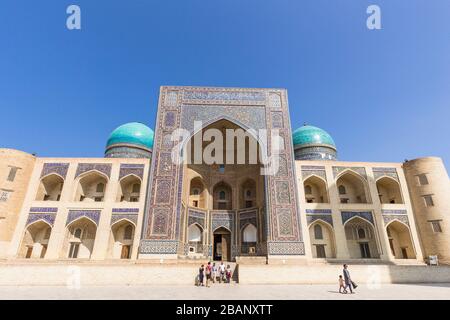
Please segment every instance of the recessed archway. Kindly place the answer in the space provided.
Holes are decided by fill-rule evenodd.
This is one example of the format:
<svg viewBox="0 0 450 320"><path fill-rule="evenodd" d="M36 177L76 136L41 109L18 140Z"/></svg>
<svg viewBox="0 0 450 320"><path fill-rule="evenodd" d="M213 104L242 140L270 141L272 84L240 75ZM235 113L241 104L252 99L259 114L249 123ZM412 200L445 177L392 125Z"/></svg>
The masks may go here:
<svg viewBox="0 0 450 320"><path fill-rule="evenodd" d="M221 261L231 261L231 231L223 227L220 227L213 232L213 256L214 260Z"/></svg>
<svg viewBox="0 0 450 320"><path fill-rule="evenodd" d="M89 171L81 176L79 179L77 189L75 196L75 201L90 202L100 202L104 201L105 192L108 180L105 175L97 171Z"/></svg>
<svg viewBox="0 0 450 320"><path fill-rule="evenodd" d="M94 246L97 228L96 224L90 219L86 217L82 217L76 220L75 220L69 224L66 228L66 234L63 249L63 256L68 258L75 259L90 259Z"/></svg>
<svg viewBox="0 0 450 320"><path fill-rule="evenodd" d="M39 220L27 226L23 237L21 247L19 251L19 257L24 258L44 258L46 253L49 240L51 235L52 227L46 222L42 220Z"/></svg>
<svg viewBox="0 0 450 320"><path fill-rule="evenodd" d="M374 226L366 220L359 217L353 217L345 223L345 226L344 226L348 249L350 258L355 259L361 259L378 258L380 257L378 249L376 235Z"/></svg>
<svg viewBox="0 0 450 320"><path fill-rule="evenodd" d="M336 182L339 197L341 203L370 203L370 199L367 184L365 180L358 174L350 170L347 170L339 176Z"/></svg>
<svg viewBox="0 0 450 320"><path fill-rule="evenodd" d="M314 175L309 177L304 181L305 201L308 203L329 203L326 182L322 179Z"/></svg>
<svg viewBox="0 0 450 320"><path fill-rule="evenodd" d="M206 207L207 189L206 189L203 181L201 177L196 177L192 179L191 179L190 183L189 192L189 206L205 209Z"/></svg>
<svg viewBox="0 0 450 320"><path fill-rule="evenodd" d="M130 175L123 177L120 181L118 193L116 199L117 202L139 202L140 200L141 182L140 178L134 175Z"/></svg>
<svg viewBox="0 0 450 320"><path fill-rule="evenodd" d="M189 254L202 254L203 252L203 228L199 225L196 223L192 223L188 228L188 236Z"/></svg>
<svg viewBox="0 0 450 320"><path fill-rule="evenodd" d="M132 222L127 219L123 219L114 223L111 227L111 235L109 249L109 254L111 258L116 259L131 259L134 240L135 226Z"/></svg>
<svg viewBox="0 0 450 320"><path fill-rule="evenodd" d="M399 204L403 203L399 183L395 180L389 177L382 177L376 181L376 184L380 201L383 204Z"/></svg>
<svg viewBox="0 0 450 320"><path fill-rule="evenodd" d="M411 236L410 228L403 223L397 220L395 220L387 225L386 230L388 236L390 248L392 255L397 259L415 259L416 257Z"/></svg>
<svg viewBox="0 0 450 320"><path fill-rule="evenodd" d="M233 209L233 205L232 190L231 186L225 182L221 181L214 186L213 191L213 209L216 210L231 210Z"/></svg>
<svg viewBox="0 0 450 320"><path fill-rule="evenodd" d="M334 235L333 228L328 224L321 220L315 220L309 227L309 231L311 247L311 250L313 258L336 258L335 247Z"/></svg>
<svg viewBox="0 0 450 320"><path fill-rule="evenodd" d="M240 207L241 208L251 208L256 206L256 201L257 201L256 197L257 193L256 188L256 184L254 180L249 178L247 178L241 185L239 189L240 189L239 199Z"/></svg>
<svg viewBox="0 0 450 320"><path fill-rule="evenodd" d="M42 178L36 195L36 201L59 201L61 196L62 189L64 184L64 179L60 176L56 174L51 174Z"/></svg>

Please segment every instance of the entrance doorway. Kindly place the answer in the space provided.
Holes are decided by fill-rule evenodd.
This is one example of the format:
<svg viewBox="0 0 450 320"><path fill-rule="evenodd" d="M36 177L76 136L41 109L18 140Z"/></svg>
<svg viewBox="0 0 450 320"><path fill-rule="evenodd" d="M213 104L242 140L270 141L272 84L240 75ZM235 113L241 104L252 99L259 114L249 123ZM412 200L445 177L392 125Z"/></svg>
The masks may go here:
<svg viewBox="0 0 450 320"><path fill-rule="evenodd" d="M231 249L230 251L231 245L231 232L228 230L224 228L218 228L214 233L213 258L217 261L229 261L231 258Z"/></svg>
<svg viewBox="0 0 450 320"><path fill-rule="evenodd" d="M361 257L364 258L371 258L370 250L369 245L369 243L365 242L361 243L360 242Z"/></svg>
<svg viewBox="0 0 450 320"><path fill-rule="evenodd" d="M130 259L131 248L130 245L122 245L121 255L121 259Z"/></svg>

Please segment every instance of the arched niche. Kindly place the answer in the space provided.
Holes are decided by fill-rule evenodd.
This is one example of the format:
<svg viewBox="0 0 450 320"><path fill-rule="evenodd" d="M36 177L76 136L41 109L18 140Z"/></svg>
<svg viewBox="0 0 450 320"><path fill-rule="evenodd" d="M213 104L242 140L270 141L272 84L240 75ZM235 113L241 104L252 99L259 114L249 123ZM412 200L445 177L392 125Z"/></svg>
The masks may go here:
<svg viewBox="0 0 450 320"><path fill-rule="evenodd" d="M336 256L334 233L333 228L329 224L324 222L321 220L315 220L309 227L309 231L311 247L311 250L313 258L335 258Z"/></svg>
<svg viewBox="0 0 450 320"><path fill-rule="evenodd" d="M326 183L323 179L313 175L307 178L303 183L305 192L305 201L308 203L329 203Z"/></svg>
<svg viewBox="0 0 450 320"><path fill-rule="evenodd" d="M47 248L50 237L51 236L52 228L47 222L42 220L39 220L31 224L26 227L19 252L19 257L24 258L44 258L47 251Z"/></svg>
<svg viewBox="0 0 450 320"><path fill-rule="evenodd" d="M394 220L387 225L386 230L389 241L390 249L393 256L397 259L415 259L416 257L409 227L403 223L397 220Z"/></svg>
<svg viewBox="0 0 450 320"><path fill-rule="evenodd" d="M371 223L366 220L359 217L353 217L345 223L344 227L346 238L348 250L349 250L350 258L355 259L361 259L378 258L380 257L377 244L376 232L374 227Z"/></svg>
<svg viewBox="0 0 450 320"><path fill-rule="evenodd" d="M189 206L205 209L203 208L206 208L206 204L207 190L201 177L196 177L192 179L191 179L189 187Z"/></svg>
<svg viewBox="0 0 450 320"><path fill-rule="evenodd" d="M382 177L376 181L376 184L380 201L383 204L400 204L404 202L401 195L400 186L398 182L392 178L388 177Z"/></svg>
<svg viewBox="0 0 450 320"><path fill-rule="evenodd" d="M77 188L75 196L75 201L88 202L100 202L104 201L105 194L106 188L108 181L107 177L103 174L96 171L89 171L81 176L78 180Z"/></svg>
<svg viewBox="0 0 450 320"><path fill-rule="evenodd" d="M134 242L135 228L135 224L127 219L123 219L118 221L111 226L111 240L109 246L110 257L114 259L131 259L133 246Z"/></svg>
<svg viewBox="0 0 450 320"><path fill-rule="evenodd" d="M214 186L213 191L213 209L216 210L232 210L233 208L232 195L232 189L230 185L222 181L221 181Z"/></svg>
<svg viewBox="0 0 450 320"><path fill-rule="evenodd" d="M351 171L346 171L340 175L336 182L339 197L341 203L370 203L370 198L366 181L358 174Z"/></svg>
<svg viewBox="0 0 450 320"><path fill-rule="evenodd" d="M89 259L91 256L95 241L97 229L97 225L90 219L86 217L82 217L71 222L66 228L66 234L63 249L63 256L73 259Z"/></svg>
<svg viewBox="0 0 450 320"><path fill-rule="evenodd" d="M60 176L56 174L51 174L42 178L39 185L35 200L38 201L59 201L60 199L64 183L64 179Z"/></svg>
<svg viewBox="0 0 450 320"><path fill-rule="evenodd" d="M121 202L140 202L141 183L141 179L134 175L129 175L124 177L120 180L117 197L116 196L116 201Z"/></svg>

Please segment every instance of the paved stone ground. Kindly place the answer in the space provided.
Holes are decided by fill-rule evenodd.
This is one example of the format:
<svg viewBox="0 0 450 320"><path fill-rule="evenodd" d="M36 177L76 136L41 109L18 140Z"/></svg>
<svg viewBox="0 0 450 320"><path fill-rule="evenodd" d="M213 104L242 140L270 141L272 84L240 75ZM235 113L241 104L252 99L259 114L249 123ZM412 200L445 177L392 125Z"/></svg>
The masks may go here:
<svg viewBox="0 0 450 320"><path fill-rule="evenodd" d="M265 299L293 299L298 300L325 299L353 300L358 299L426 299L435 300L450 299L450 284L384 284L377 288L370 289L367 285L360 285L354 294L338 294L338 286L328 285L256 285L216 284L209 288L189 286L157 286L83 287L77 290L64 287L0 287L0 299L109 299L161 299L174 300L178 299L201 300L215 299L222 300L235 299L239 300L246 299L254 300Z"/></svg>

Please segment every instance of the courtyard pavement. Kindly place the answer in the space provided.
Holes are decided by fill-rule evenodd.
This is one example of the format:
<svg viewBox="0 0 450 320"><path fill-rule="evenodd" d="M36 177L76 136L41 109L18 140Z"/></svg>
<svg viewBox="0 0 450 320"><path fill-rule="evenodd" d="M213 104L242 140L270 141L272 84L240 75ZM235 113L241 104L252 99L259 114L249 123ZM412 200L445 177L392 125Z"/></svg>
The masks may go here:
<svg viewBox="0 0 450 320"><path fill-rule="evenodd" d="M239 300L258 300L267 299L280 300L284 299L305 300L314 300L318 299L335 300L402 299L422 299L437 300L450 299L450 283L448 284L383 284L376 288L361 285L355 290L356 294L338 294L338 285L250 285L228 284L214 284L210 288L190 286L118 286L82 287L78 289L70 289L66 287L24 286L12 287L4 286L0 287L0 299L5 300L26 299L48 299L52 300L65 299L93 299L97 300L110 299L140 299L151 300L155 299L172 300L182 299L195 300L207 300L211 299L224 300L234 299Z"/></svg>

